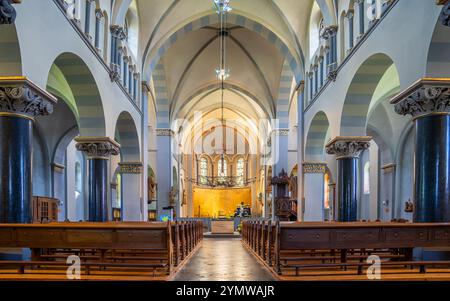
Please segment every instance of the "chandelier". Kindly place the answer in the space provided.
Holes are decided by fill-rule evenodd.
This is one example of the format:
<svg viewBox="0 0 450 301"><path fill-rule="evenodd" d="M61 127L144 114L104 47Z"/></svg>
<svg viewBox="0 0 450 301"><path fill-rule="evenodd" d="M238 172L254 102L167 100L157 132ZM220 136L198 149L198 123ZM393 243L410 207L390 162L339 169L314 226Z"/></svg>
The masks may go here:
<svg viewBox="0 0 450 301"><path fill-rule="evenodd" d="M221 117L222 131L225 131L224 118L224 83L230 76L230 70L226 66L226 39L228 35L228 32L226 27L227 23L227 15L232 9L230 6L230 0L213 0L216 11L218 13L220 20L220 30L219 34L220 40L220 62L219 67L215 69L216 77L220 80L221 84ZM223 176L224 173L225 162L225 154L226 152L224 138L222 138L222 147L221 164L221 168L220 172Z"/></svg>

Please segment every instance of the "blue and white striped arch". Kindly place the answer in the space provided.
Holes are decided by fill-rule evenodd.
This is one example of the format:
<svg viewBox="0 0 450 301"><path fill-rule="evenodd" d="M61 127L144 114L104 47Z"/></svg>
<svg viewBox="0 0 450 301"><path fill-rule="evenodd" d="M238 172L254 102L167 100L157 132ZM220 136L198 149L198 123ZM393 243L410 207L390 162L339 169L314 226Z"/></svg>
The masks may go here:
<svg viewBox="0 0 450 301"><path fill-rule="evenodd" d="M287 60L285 60L282 69L278 91L277 99L276 104L276 117L278 121L278 128L289 128L289 106L293 75L291 69Z"/></svg>
<svg viewBox="0 0 450 301"><path fill-rule="evenodd" d="M317 113L314 117L309 129L306 142L305 159L308 162L320 162L324 161L325 153L325 149L326 139L329 128L329 122L327 117L325 113L321 111Z"/></svg>
<svg viewBox="0 0 450 301"><path fill-rule="evenodd" d="M167 87L166 76L164 66L161 62L155 68L152 76L155 90L157 122L157 128L170 128L170 115L169 117L170 111L169 96Z"/></svg>
<svg viewBox="0 0 450 301"><path fill-rule="evenodd" d="M93 76L89 69L82 59L76 55L71 53L63 53L53 63L61 70L71 89L75 100L78 113L78 124L80 135L85 136L106 136L105 120L101 97L97 85Z"/></svg>
<svg viewBox="0 0 450 301"><path fill-rule="evenodd" d="M115 136L115 140L120 143L121 147L120 151L121 155L122 162L136 162L140 161L140 152L139 139L137 130L136 126L132 117L129 113L124 111L119 116L116 125Z"/></svg>
<svg viewBox="0 0 450 301"><path fill-rule="evenodd" d="M381 79L389 67L392 66L393 62L386 54L375 54L366 60L360 67L353 78L346 95L341 121L341 136L353 136L366 135L366 125L368 112L373 95Z"/></svg>
<svg viewBox="0 0 450 301"><path fill-rule="evenodd" d="M303 79L303 66L300 58L300 54L290 50L286 44L272 31L263 25L248 18L243 16L231 13L228 16L227 22L232 25L241 26L258 34L277 48L285 57L298 83ZM184 26L173 34L160 46L155 55L151 58L150 65L150 74L154 73L158 65L161 58L168 49L182 37L192 32L204 27L219 23L219 18L217 14L214 14L202 17Z"/></svg>

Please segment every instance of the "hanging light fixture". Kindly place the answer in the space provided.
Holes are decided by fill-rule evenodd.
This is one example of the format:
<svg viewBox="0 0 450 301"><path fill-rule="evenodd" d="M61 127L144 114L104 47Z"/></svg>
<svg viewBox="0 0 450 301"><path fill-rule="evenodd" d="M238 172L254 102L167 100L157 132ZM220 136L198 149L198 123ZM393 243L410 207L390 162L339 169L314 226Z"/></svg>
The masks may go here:
<svg viewBox="0 0 450 301"><path fill-rule="evenodd" d="M226 68L226 39L228 35L227 27L227 15L232 9L230 6L230 0L213 0L216 11L219 15L220 21L220 30L219 34L220 40L220 67L215 70L217 78L221 81L221 116L222 130L225 135L224 112L224 83L230 76L230 70ZM226 153L224 138L223 134L222 142L221 169L220 171L222 175L224 174L225 162L225 151Z"/></svg>

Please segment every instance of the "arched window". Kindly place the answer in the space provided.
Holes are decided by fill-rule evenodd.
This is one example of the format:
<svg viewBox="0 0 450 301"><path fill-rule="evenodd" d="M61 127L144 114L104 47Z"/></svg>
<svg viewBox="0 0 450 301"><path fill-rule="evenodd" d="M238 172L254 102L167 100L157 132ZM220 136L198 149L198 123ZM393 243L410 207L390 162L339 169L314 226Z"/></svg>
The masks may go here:
<svg viewBox="0 0 450 301"><path fill-rule="evenodd" d="M208 168L208 163L206 158L202 158L200 159L199 168L199 179L201 184L207 184Z"/></svg>
<svg viewBox="0 0 450 301"><path fill-rule="evenodd" d="M138 56L139 33L139 17L137 7L137 1L133 0L130 5L125 17L125 22L124 26L127 34L126 37L128 46L135 58Z"/></svg>
<svg viewBox="0 0 450 301"><path fill-rule="evenodd" d="M321 30L324 26L322 13L316 1L314 1L314 3L311 14L310 21L309 31L310 37L310 58L314 58L313 57L319 47L320 43L320 38Z"/></svg>
<svg viewBox="0 0 450 301"><path fill-rule="evenodd" d="M245 163L243 158L239 158L236 165L236 184L239 186L243 186L245 181L244 176L245 175L244 173Z"/></svg>
<svg viewBox="0 0 450 301"><path fill-rule="evenodd" d="M82 189L82 177L81 164L80 162L76 162L75 165L75 191L79 193L81 193Z"/></svg>
<svg viewBox="0 0 450 301"><path fill-rule="evenodd" d="M218 177L227 177L227 160L223 158L221 158L218 162ZM223 168L222 166L223 163Z"/></svg>
<svg viewBox="0 0 450 301"><path fill-rule="evenodd" d="M364 172L363 185L363 193L366 195L370 194L370 162L366 162L364 166Z"/></svg>
<svg viewBox="0 0 450 301"><path fill-rule="evenodd" d="M114 208L121 208L122 198L122 182L121 175L119 172L116 177L116 186L117 184L116 191L116 197L115 204Z"/></svg>

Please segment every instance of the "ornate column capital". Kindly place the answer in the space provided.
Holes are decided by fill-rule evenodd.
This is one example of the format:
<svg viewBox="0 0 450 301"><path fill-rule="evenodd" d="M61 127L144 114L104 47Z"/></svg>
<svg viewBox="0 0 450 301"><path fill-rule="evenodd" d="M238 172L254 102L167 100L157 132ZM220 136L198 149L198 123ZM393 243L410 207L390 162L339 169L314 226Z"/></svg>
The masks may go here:
<svg viewBox="0 0 450 301"><path fill-rule="evenodd" d="M381 169L383 172L383 174L390 174L395 172L396 168L396 164L394 163L388 163L390 164L385 164L385 165L381 167Z"/></svg>
<svg viewBox="0 0 450 301"><path fill-rule="evenodd" d="M349 9L345 15L346 18L350 19L354 17L354 11L353 9Z"/></svg>
<svg viewBox="0 0 450 301"><path fill-rule="evenodd" d="M13 3L16 4L20 4L22 0L0 0L0 25L5 24L13 24L15 21L17 14L15 9L12 5Z"/></svg>
<svg viewBox="0 0 450 301"><path fill-rule="evenodd" d="M119 166L119 170L121 174L141 174L143 170L143 166L142 162L122 162L118 164Z"/></svg>
<svg viewBox="0 0 450 301"><path fill-rule="evenodd" d="M280 129L276 129L272 130L272 134L276 136L288 136L289 130L290 129L282 128L278 128Z"/></svg>
<svg viewBox="0 0 450 301"><path fill-rule="evenodd" d="M125 31L124 28L118 25L111 25L110 28L111 34L115 37L116 37L120 40L125 40L127 36Z"/></svg>
<svg viewBox="0 0 450 301"><path fill-rule="evenodd" d="M327 163L319 162L304 162L303 165L303 172L304 174L313 173L321 173L325 174L327 170Z"/></svg>
<svg viewBox="0 0 450 301"><path fill-rule="evenodd" d="M332 155L336 155L336 159L338 160L352 158L357 158L360 156L361 152L370 147L370 142L372 139L372 137L366 136L354 136L344 137L338 136L329 142L326 146L326 153Z"/></svg>
<svg viewBox="0 0 450 301"><path fill-rule="evenodd" d="M57 103L57 99L52 95L42 89L25 77L0 77L0 115L20 116L32 119L38 116L51 114L53 111L53 105Z"/></svg>
<svg viewBox="0 0 450 301"><path fill-rule="evenodd" d="M391 104L395 105L395 112L401 115L410 115L415 119L425 116L434 115L450 114L450 78L446 79L436 78L423 78L418 81L408 88L391 99Z"/></svg>
<svg viewBox="0 0 450 301"><path fill-rule="evenodd" d="M338 26L334 25L330 25L332 26L328 26L322 29L322 31L321 35L323 39L327 40L332 37L336 35L338 30Z"/></svg>
<svg viewBox="0 0 450 301"><path fill-rule="evenodd" d="M103 11L100 9L96 9L95 12L96 19L102 19L104 16Z"/></svg>
<svg viewBox="0 0 450 301"><path fill-rule="evenodd" d="M450 1L448 0L436 0L436 4L439 5L444 5L440 18L441 22L444 26L450 26Z"/></svg>
<svg viewBox="0 0 450 301"><path fill-rule="evenodd" d="M170 137L174 136L174 131L168 128L158 128L160 129L156 129L156 132L157 136L170 136Z"/></svg>
<svg viewBox="0 0 450 301"><path fill-rule="evenodd" d="M103 159L108 160L111 155L119 155L120 151L120 144L114 140L108 137L82 137L80 136L75 138L76 144L76 149L83 152L87 155L88 159Z"/></svg>

